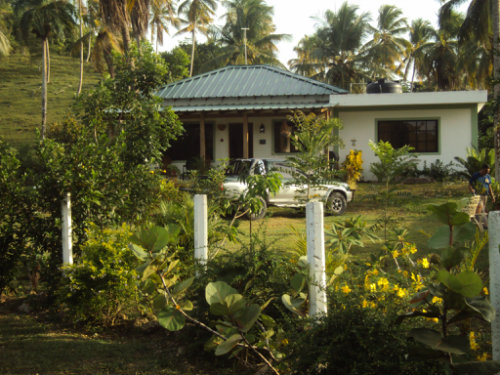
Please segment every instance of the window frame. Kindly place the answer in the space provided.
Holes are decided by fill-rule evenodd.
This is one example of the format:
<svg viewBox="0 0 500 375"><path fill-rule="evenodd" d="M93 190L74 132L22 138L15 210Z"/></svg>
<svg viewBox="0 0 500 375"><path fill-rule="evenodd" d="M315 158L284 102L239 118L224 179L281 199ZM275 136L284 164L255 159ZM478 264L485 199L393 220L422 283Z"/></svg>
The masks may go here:
<svg viewBox="0 0 500 375"><path fill-rule="evenodd" d="M380 138L379 126L381 122L393 122L395 123L412 122L424 121L435 122L436 126L436 136L435 143L436 151L420 151L416 149L411 152L416 154L431 155L439 155L441 152L441 119L438 117L429 116L427 117L415 117L393 118L375 118L375 137L378 143L381 139Z"/></svg>

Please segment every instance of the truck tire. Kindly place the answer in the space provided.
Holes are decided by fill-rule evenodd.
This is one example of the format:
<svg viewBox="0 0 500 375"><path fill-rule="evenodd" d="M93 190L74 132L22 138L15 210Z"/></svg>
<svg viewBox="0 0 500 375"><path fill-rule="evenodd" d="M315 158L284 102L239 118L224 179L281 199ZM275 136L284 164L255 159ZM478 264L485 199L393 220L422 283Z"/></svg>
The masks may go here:
<svg viewBox="0 0 500 375"><path fill-rule="evenodd" d="M257 212L251 214L247 214L247 218L250 220L258 220L262 219L265 215L267 210L267 204L264 198L260 197L259 196L259 200L261 201L261 209Z"/></svg>
<svg viewBox="0 0 500 375"><path fill-rule="evenodd" d="M342 193L338 192L332 192L329 196L326 203L326 207L328 212L332 215L337 216L342 215L345 211L347 207L347 203L346 199Z"/></svg>

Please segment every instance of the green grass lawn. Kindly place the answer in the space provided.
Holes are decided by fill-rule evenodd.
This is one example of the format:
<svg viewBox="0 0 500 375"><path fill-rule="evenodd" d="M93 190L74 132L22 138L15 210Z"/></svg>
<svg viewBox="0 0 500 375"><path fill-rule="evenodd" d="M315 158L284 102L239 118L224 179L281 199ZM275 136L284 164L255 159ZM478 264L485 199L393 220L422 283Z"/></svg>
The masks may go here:
<svg viewBox="0 0 500 375"><path fill-rule="evenodd" d="M35 129L39 129L41 122L41 57L18 54L14 54L10 56L2 58L0 66L0 137L15 145L29 144L35 140ZM48 86L47 121L49 128L51 123L63 121L68 114L76 93L79 81L79 59L54 53L51 57L51 67L50 82ZM101 73L96 73L90 63L86 63L84 75L84 89L96 84L100 77Z"/></svg>

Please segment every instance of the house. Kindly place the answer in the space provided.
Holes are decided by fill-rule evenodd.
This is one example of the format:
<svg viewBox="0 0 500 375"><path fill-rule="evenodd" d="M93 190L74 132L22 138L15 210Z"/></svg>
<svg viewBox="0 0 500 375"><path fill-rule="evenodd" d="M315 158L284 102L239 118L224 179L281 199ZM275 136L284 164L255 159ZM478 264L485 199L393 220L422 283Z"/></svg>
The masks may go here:
<svg viewBox="0 0 500 375"><path fill-rule="evenodd" d="M342 161L351 148L363 151L365 180L372 178L368 166L377 159L368 145L369 140L388 140L396 147L406 144L412 145L422 161L432 162L438 159L445 163L452 161L455 156L466 157L466 148L477 144L477 114L487 100L487 91L472 91L386 94L350 94L342 89L274 67L262 65L247 65L243 66L229 66L170 84L160 89L158 93L166 106L171 106L185 126L186 132L166 153L173 164L184 170L192 163L208 164L227 158L251 157L284 159L294 150L290 140L294 127L286 118L295 110L338 117L344 123L340 135L347 147L337 151Z"/></svg>

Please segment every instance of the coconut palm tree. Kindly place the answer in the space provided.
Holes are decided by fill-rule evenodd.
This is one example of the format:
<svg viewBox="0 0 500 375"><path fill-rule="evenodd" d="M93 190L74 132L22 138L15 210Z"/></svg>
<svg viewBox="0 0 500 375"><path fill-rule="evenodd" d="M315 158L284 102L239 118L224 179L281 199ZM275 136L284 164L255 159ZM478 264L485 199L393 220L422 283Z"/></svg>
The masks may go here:
<svg viewBox="0 0 500 375"><path fill-rule="evenodd" d="M221 57L225 64L268 64L281 65L276 56L277 49L276 43L289 38L289 35L275 33L276 28L273 22L273 7L268 5L262 0L232 0L223 2L227 9L227 13L225 14L226 22L221 31L221 36L220 41L224 51Z"/></svg>
<svg viewBox="0 0 500 375"><path fill-rule="evenodd" d="M179 18L177 17L173 0L152 0L151 12L152 11L150 24L151 36L151 44L155 38L156 44L156 48L155 49L158 54L158 46L163 44L163 37L164 33L169 34L169 25L173 25L174 27L178 28L180 24Z"/></svg>
<svg viewBox="0 0 500 375"><path fill-rule="evenodd" d="M42 42L42 114L41 133L42 141L45 137L46 129L47 101L47 80L48 72L47 68L49 59L48 52L49 38L59 35L69 35L72 31L75 25L74 16L75 11L73 5L64 0L29 0L22 2L24 9L20 22L20 26L26 40L28 39L30 31ZM21 6L20 2L17 6Z"/></svg>
<svg viewBox="0 0 500 375"><path fill-rule="evenodd" d="M379 9L378 19L376 27L372 27L373 37L370 41L366 43L363 49L368 62L369 68L373 79L390 77L401 73L402 61L405 51L409 48L410 44L403 36L407 33L408 29L407 19L402 16L402 11L398 8L392 5L382 5Z"/></svg>
<svg viewBox="0 0 500 375"><path fill-rule="evenodd" d="M297 55L297 58L289 60L288 64L291 70L296 73L299 74L316 79L320 79L321 75L321 64L319 60L315 59L312 55L315 46L321 44L316 40L314 35L312 36L306 36L301 39L298 44L294 49Z"/></svg>
<svg viewBox="0 0 500 375"><path fill-rule="evenodd" d="M208 29L207 26L213 21L212 17L214 16L217 5L217 0L184 0L179 6L178 13L182 15L181 22L186 26L179 31L178 34L187 32L191 33L191 39L192 49L191 54L190 77L193 73L194 56L196 45L196 33L199 32L206 33Z"/></svg>
<svg viewBox="0 0 500 375"><path fill-rule="evenodd" d="M316 31L314 39L316 42L313 50L311 54L313 58L321 62L321 69L325 80L330 83L349 90L350 83L359 82L366 78L366 74L363 67L365 63L364 58L359 52L362 46L362 42L368 31L370 18L368 13L364 13L358 14L358 7L344 2L336 13L329 10L325 12L324 19L320 28Z"/></svg>
<svg viewBox="0 0 500 375"><path fill-rule="evenodd" d="M406 57L404 79L406 81L408 76L410 67L412 67L412 73L410 83L410 91L413 91L413 85L416 73L418 72L421 77L424 70L426 51L431 45L431 39L436 33L429 21L418 19L413 21L410 27L410 44L406 52Z"/></svg>
<svg viewBox="0 0 500 375"><path fill-rule="evenodd" d="M128 4L128 0L99 0L100 12L102 16L102 21L112 33L118 32L121 33L123 45L123 49L126 55L128 53L130 45L130 35L129 30L131 23Z"/></svg>
<svg viewBox="0 0 500 375"><path fill-rule="evenodd" d="M459 53L459 47L457 35L463 20L463 16L453 11L447 19L440 19L439 29L435 32L432 43L426 48L425 53L426 54L423 65L423 72L426 76L429 82L434 85L437 90L455 90L460 88L464 71L461 66L462 60Z"/></svg>

